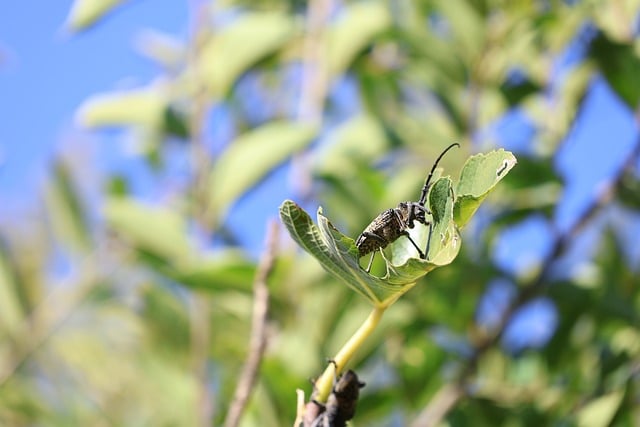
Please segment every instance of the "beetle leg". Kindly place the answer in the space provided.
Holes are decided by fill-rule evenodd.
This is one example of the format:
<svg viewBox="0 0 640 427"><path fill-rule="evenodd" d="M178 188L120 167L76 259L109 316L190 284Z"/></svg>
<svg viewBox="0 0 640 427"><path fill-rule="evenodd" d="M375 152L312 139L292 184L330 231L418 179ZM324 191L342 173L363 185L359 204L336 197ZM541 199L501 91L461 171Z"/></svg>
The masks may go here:
<svg viewBox="0 0 640 427"><path fill-rule="evenodd" d="M380 243L380 247L386 244L387 242L380 236L374 233L368 232L369 231L364 231L361 235L367 238L372 239ZM367 267L365 271L369 274L372 264L373 260L375 256L376 251L374 250L371 257Z"/></svg>
<svg viewBox="0 0 640 427"><path fill-rule="evenodd" d="M362 234L362 236L376 240L382 244L383 244L387 243L384 238L374 233L368 232L369 231L364 231Z"/></svg>
<svg viewBox="0 0 640 427"><path fill-rule="evenodd" d="M365 271L368 273L369 273L373 262L373 260L377 251L373 251L370 258L368 265Z"/></svg>
<svg viewBox="0 0 640 427"><path fill-rule="evenodd" d="M431 239L432 235L432 224L430 221L428 224L429 229L428 234L427 244L423 256L421 256L422 259L426 259L426 256L427 258L429 252Z"/></svg>
<svg viewBox="0 0 640 427"><path fill-rule="evenodd" d="M402 235L406 236L413 245L418 252L420 256L421 259L425 259L425 255L419 247L414 241L411 237L409 233L405 230L402 233ZM428 249L428 244L427 247Z"/></svg>
<svg viewBox="0 0 640 427"><path fill-rule="evenodd" d="M426 214L431 215L431 211L425 206L419 205L421 204L416 204L416 208L423 211Z"/></svg>

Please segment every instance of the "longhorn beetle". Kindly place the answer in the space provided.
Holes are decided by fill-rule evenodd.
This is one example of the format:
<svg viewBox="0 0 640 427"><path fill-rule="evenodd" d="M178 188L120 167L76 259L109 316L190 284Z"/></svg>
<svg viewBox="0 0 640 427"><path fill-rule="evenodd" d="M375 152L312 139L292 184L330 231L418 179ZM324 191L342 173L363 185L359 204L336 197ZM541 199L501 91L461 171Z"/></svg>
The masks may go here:
<svg viewBox="0 0 640 427"><path fill-rule="evenodd" d="M376 251L381 250L402 236L406 236L419 253L421 259L425 259L428 253L431 239L431 222L427 222L426 217L430 212L425 206L427 196L433 174L441 158L452 148L460 144L454 143L447 147L437 158L423 186L419 202L400 202L396 208L386 210L378 215L365 229L356 240L356 246L359 252L359 258L372 252L366 271L369 274ZM424 253L418 246L411 237L407 229L414 227L414 221L418 221L424 225L429 225L429 233Z"/></svg>

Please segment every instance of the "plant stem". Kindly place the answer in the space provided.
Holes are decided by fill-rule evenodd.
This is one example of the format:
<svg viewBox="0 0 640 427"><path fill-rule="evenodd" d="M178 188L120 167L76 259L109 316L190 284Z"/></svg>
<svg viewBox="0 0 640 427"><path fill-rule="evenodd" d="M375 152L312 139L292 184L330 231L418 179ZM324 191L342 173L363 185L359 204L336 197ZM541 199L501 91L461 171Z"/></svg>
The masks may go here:
<svg viewBox="0 0 640 427"><path fill-rule="evenodd" d="M371 334L378 324L387 306L379 306L374 308L362 325L339 351L333 360L339 369L336 373L336 366L331 362L321 376L315 383L315 400L325 403L331 391L335 376L341 372L349 361L355 352Z"/></svg>

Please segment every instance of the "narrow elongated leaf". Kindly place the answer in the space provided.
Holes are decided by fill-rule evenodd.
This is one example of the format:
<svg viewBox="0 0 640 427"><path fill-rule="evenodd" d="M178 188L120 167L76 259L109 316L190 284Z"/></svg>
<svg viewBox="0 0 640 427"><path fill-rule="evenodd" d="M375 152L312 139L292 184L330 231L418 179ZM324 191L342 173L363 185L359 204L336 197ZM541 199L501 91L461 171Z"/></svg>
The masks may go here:
<svg viewBox="0 0 640 427"><path fill-rule="evenodd" d="M143 29L136 38L135 43L137 51L167 69L172 70L177 70L186 60L188 49L184 41L173 35L153 29Z"/></svg>
<svg viewBox="0 0 640 427"><path fill-rule="evenodd" d="M211 209L216 219L221 220L231 203L257 183L274 168L283 162L294 153L304 147L313 140L316 134L316 128L310 125L292 122L272 122L241 136L230 144L229 148L222 154L214 166L210 177L211 199Z"/></svg>
<svg viewBox="0 0 640 427"><path fill-rule="evenodd" d="M132 199L120 198L113 198L107 202L104 211L107 222L112 228L130 242L139 250L153 257L166 263L173 262L187 258L192 254L186 233L187 228L184 219L176 212L160 207L145 205Z"/></svg>
<svg viewBox="0 0 640 427"><path fill-rule="evenodd" d="M24 313L20 301L19 295L17 291L19 286L18 282L15 279L15 269L12 263L8 248L6 248L4 242L0 240L0 321L2 326L0 328L0 336L10 336L14 334L24 317Z"/></svg>
<svg viewBox="0 0 640 427"><path fill-rule="evenodd" d="M466 225L484 199L495 186L515 165L518 162L511 152L501 149L485 154L479 154L470 157L463 167L457 187L454 209L454 217L456 225L461 228Z"/></svg>
<svg viewBox="0 0 640 427"><path fill-rule="evenodd" d="M353 167L354 159L361 160L367 164L371 163L372 159L382 154L387 144L387 140L384 129L380 122L370 115L358 115L348 120L329 135L332 143L322 149L317 167L317 171L322 174L330 174L339 175ZM362 144L362 141L367 141L367 144Z"/></svg>
<svg viewBox="0 0 640 427"><path fill-rule="evenodd" d="M255 271L255 264L244 258L238 252L228 251L217 252L214 257L196 260L183 264L179 265L167 272L170 277L182 284L195 289L210 290L212 291L232 288L238 290L250 291Z"/></svg>
<svg viewBox="0 0 640 427"><path fill-rule="evenodd" d="M49 219L55 234L62 243L69 249L79 251L90 248L90 233L89 228L82 203L76 189L73 184L73 178L67 166L59 162L55 164L53 177L48 183L45 198Z"/></svg>
<svg viewBox="0 0 640 427"><path fill-rule="evenodd" d="M608 394L592 401L581 409L577 415L578 427L604 427L609 426L621 403L624 396L624 391L620 390Z"/></svg>
<svg viewBox="0 0 640 427"><path fill-rule="evenodd" d="M238 78L251 66L259 60L275 52L284 45L294 34L294 22L290 16L279 13L246 13L219 33L213 36L203 47L199 65L199 73L207 84L212 95L222 97L226 94Z"/></svg>
<svg viewBox="0 0 640 427"><path fill-rule="evenodd" d="M123 0L75 0L67 18L66 24L71 30L76 31L84 30L94 24L106 14L125 1Z"/></svg>
<svg viewBox="0 0 640 427"><path fill-rule="evenodd" d="M455 2L443 0L438 0L437 4L439 12L443 14L447 19L447 23L451 26L456 42L457 47L462 51L457 53L467 58L472 58L480 52L485 41L485 27L483 18L473 6L473 4L468 2Z"/></svg>
<svg viewBox="0 0 640 427"><path fill-rule="evenodd" d="M168 101L160 88L145 88L135 90L97 95L90 98L83 103L76 114L77 119L80 124L87 127L122 126L136 125L150 127L160 127L165 117L165 111L168 106Z"/></svg>
<svg viewBox="0 0 640 427"><path fill-rule="evenodd" d="M345 72L354 60L357 54L370 44L375 36L391 26L391 19L388 9L384 4L376 2L361 2L348 5L340 20L333 26L328 35L328 43L327 47L329 66L329 76L335 77Z"/></svg>

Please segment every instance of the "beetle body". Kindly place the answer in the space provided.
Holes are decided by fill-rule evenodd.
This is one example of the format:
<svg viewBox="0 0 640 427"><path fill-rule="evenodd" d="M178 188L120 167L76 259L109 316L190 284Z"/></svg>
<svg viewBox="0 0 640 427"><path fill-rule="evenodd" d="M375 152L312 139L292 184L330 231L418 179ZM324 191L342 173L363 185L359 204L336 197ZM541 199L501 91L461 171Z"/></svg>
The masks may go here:
<svg viewBox="0 0 640 427"><path fill-rule="evenodd" d="M392 243L402 236L406 236L417 250L421 259L425 259L428 255L431 235L431 222L426 220L426 215L430 213L425 206L431 179L439 161L449 149L460 144L454 143L445 149L436 160L423 186L419 202L400 202L396 208L386 210L379 214L365 229L358 237L355 243L360 257L371 253L372 255L365 271L369 272L376 252L385 248L388 244ZM423 252L409 234L408 229L414 228L414 220L430 227L426 248Z"/></svg>
<svg viewBox="0 0 640 427"><path fill-rule="evenodd" d="M365 229L360 235L356 242L359 252L359 256L363 256L379 249L383 249L388 245L407 233L407 228L414 228L413 220L416 220L426 225L425 212L425 208L414 202L400 202L396 208L386 210L377 216Z"/></svg>

